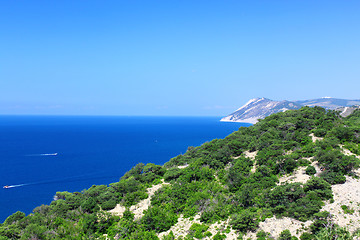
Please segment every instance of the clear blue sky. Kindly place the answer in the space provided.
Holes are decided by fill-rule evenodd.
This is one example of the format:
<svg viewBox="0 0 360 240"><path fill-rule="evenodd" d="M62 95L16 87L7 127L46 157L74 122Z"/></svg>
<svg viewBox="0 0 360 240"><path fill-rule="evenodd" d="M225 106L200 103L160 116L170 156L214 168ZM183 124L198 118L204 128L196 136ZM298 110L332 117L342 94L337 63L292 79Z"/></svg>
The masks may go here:
<svg viewBox="0 0 360 240"><path fill-rule="evenodd" d="M176 115L219 116L226 115L241 106L250 98L265 97L276 100L292 100L309 99L327 96L350 99L360 99L360 1L331 1L295 0L287 1L191 0L171 1L103 0L19 1L0 1L0 114L129 115Z"/></svg>

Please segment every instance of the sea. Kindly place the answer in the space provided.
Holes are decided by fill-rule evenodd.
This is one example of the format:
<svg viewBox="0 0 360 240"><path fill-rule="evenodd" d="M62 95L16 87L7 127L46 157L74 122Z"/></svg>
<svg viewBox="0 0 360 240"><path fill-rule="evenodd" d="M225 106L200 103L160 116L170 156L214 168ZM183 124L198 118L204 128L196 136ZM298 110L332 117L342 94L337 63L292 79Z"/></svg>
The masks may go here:
<svg viewBox="0 0 360 240"><path fill-rule="evenodd" d="M50 204L56 192L60 191L79 192L94 185L108 184L119 181L120 177L138 163L153 163L161 165L178 155L185 153L189 146L197 146L216 138L223 138L242 127L250 126L250 124L221 122L219 117L136 117L114 116L0 116L0 222L4 221L7 217L17 211L21 211L30 214L34 208L43 204Z"/></svg>

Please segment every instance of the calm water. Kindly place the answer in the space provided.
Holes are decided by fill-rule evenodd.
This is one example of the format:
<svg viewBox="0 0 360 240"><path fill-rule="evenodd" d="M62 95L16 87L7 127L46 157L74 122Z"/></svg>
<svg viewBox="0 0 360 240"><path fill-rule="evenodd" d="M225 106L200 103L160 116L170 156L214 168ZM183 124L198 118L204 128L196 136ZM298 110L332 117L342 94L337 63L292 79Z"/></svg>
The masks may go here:
<svg viewBox="0 0 360 240"><path fill-rule="evenodd" d="M4 116L0 116L0 218L0 222L4 221L7 216L19 210L30 214L33 208L42 204L49 204L57 191L80 191L95 184L107 184L118 181L121 176L133 166L140 162L146 163L151 162L158 164L163 164L173 157L185 152L188 146L197 146L215 138L222 138L241 127L249 124L219 122L219 118L211 117L96 117ZM15 186L8 189L2 189L4 185Z"/></svg>

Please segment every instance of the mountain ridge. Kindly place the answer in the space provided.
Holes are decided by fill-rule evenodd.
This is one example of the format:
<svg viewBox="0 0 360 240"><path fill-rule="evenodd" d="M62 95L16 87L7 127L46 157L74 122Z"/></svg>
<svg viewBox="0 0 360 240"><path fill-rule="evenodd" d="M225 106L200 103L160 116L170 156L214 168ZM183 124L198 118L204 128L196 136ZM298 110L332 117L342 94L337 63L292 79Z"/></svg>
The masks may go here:
<svg viewBox="0 0 360 240"><path fill-rule="evenodd" d="M342 116L347 116L351 114L354 110L360 106L360 100L353 100L341 99L329 97L325 97L317 99L303 100L289 101L287 100L277 101L262 97L263 98L258 98L250 99L246 104L239 108L235 111L227 116L221 119L220 121L225 122L239 122L250 123L254 124L259 121L257 119L262 119L274 113L283 112L288 110L292 110L299 109L304 106L308 106L312 107L317 106L322 107L329 110L336 110L340 111Z"/></svg>

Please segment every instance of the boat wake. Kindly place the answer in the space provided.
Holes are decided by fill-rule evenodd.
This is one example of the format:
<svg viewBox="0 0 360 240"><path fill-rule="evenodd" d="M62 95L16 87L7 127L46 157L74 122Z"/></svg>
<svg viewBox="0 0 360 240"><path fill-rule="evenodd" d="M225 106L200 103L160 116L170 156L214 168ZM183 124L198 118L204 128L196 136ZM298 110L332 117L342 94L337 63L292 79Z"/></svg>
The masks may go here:
<svg viewBox="0 0 360 240"><path fill-rule="evenodd" d="M25 156L31 156L29 157L33 156L35 157L38 156L56 156L59 154L57 153L44 153L40 154L29 154Z"/></svg>
<svg viewBox="0 0 360 240"><path fill-rule="evenodd" d="M25 186L30 184L19 184L17 185L6 185L2 187L5 189L20 187Z"/></svg>
<svg viewBox="0 0 360 240"><path fill-rule="evenodd" d="M111 176L101 173L94 173L92 174L87 174L69 177L56 179L45 181L43 181L28 183L13 185L6 185L2 187L5 189L7 189L19 187L34 185L50 184L57 183L65 183L70 182L85 181L95 179L106 179L116 177L118 176Z"/></svg>
<svg viewBox="0 0 360 240"><path fill-rule="evenodd" d="M47 153L43 154L39 154L42 156L56 156L59 154L57 153Z"/></svg>

